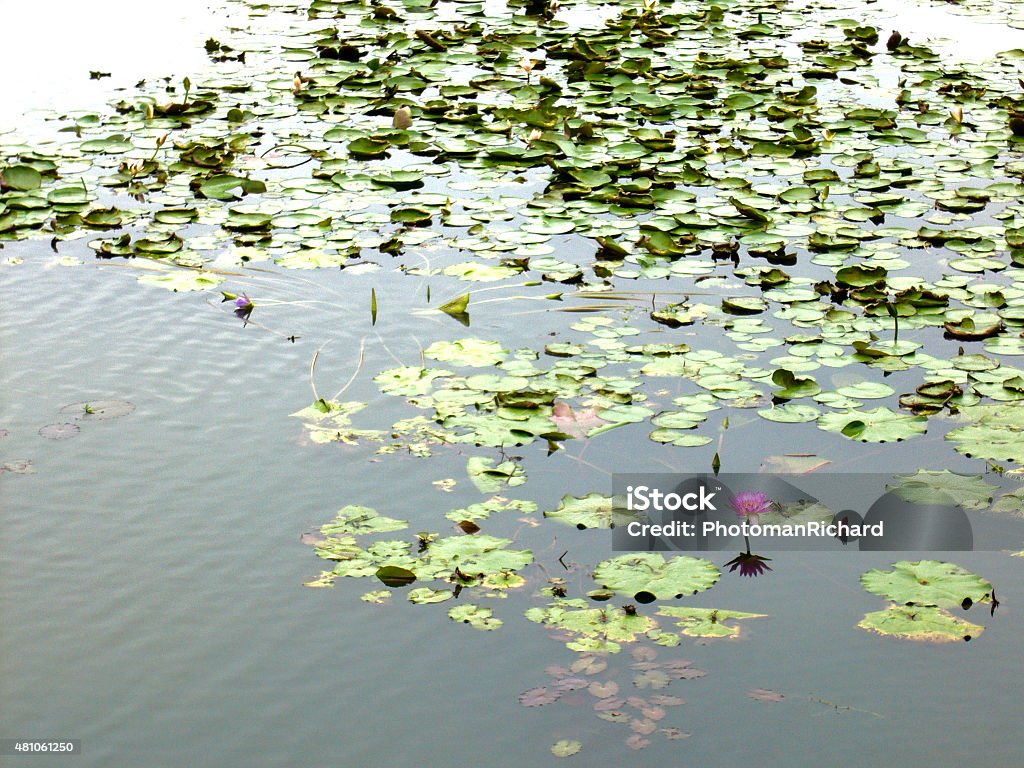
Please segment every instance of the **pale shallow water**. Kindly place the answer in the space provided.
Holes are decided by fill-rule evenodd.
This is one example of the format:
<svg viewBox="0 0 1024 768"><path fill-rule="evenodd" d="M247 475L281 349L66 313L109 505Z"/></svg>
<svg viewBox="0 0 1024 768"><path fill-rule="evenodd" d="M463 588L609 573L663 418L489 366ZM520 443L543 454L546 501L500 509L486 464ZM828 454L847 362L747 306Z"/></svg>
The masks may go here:
<svg viewBox="0 0 1024 768"><path fill-rule="evenodd" d="M19 255L26 263L0 269L1 428L0 459L31 458L34 475L0 474L0 737L81 738L85 749L75 766L286 765L555 765L548 746L560 738L581 739L588 765L817 765L824 744L828 762L852 766L1014 766L1023 758L1017 735L1024 621L1013 603L1020 562L1000 553L957 554L956 561L995 582L1005 603L994 619L968 615L989 629L969 645L926 647L871 637L853 625L884 602L859 588L860 572L892 563L892 555L777 555L768 578L741 581L734 573L692 603L768 613L739 643L686 644L662 658L688 658L710 675L671 687L689 702L662 722L694 734L682 742L657 741L641 754L626 749L621 728L595 720L585 693L537 710L519 707L517 694L545 682L544 666L571 661L573 654L520 616L528 602L514 597L494 607L507 624L494 634L453 626L443 611L408 605L370 606L357 599L371 584L340 584L331 591L304 588L322 565L298 539L346 504L368 504L420 527L437 527L438 512L478 498L475 494L444 495L430 483L465 472L465 456L453 450L430 462L390 457L383 472L368 471L370 449L304 445L301 424L287 415L310 403L309 359L323 344L316 381L326 395L348 381L364 342L366 372L415 359L430 340L465 335L449 320L413 316L419 284L399 276L383 290L379 324L370 329L365 297L381 275L354 279L337 271L270 278L262 290L286 300L324 300L317 310L284 306L260 317L274 332L242 323L205 297L137 287L133 269L110 264L63 268L41 242L5 245L3 256ZM5 109L100 106L99 93L137 77L187 73L204 59L200 45L224 20L198 16L206 3L167 10L164 59L142 45L128 58L102 42L123 39L139 21L114 12L128 4L111 2L92 46L98 58L65 60L32 89L19 83ZM681 468L640 430L623 429L593 442L580 462L572 452L547 457L540 446L520 450L531 478L525 496L550 509L561 495L610 488L609 468ZM86 424L72 440L50 442L37 435L68 403L121 398L137 405L130 417ZM917 442L913 455L844 442L844 469L911 469L930 456L950 456L939 431ZM726 453L731 469L756 468L766 445L792 439L792 427L735 421ZM606 533L550 532L521 534L525 545L569 553L568 562L592 564L610 553ZM542 334L501 303L474 313L473 334L536 346ZM377 427L409 413L379 395L366 374L345 395L368 400ZM808 427L792 449L834 454L837 439ZM778 705L752 701L744 692L761 686L787 696ZM123 79L90 83L86 70L110 67ZM65 23L88 24L92 15L78 9ZM627 686L625 654L611 666ZM31 12L21 7L18 24L33 30ZM37 757L33 765L63 765L68 761ZM87 258L80 241L61 248ZM539 585L545 576L533 567L525 574Z"/></svg>
<svg viewBox="0 0 1024 768"><path fill-rule="evenodd" d="M207 38L243 16L220 0L178 0L172 3L136 2L129 0L99 0L87 3L62 2L46 3L4 2L0 15L5 30L3 54L7 62L22 62L24 66L5 66L0 74L0 126L8 128L24 126L26 114L39 110L95 109L102 105L106 93L134 86L141 78L180 77L198 69L208 60L202 45ZM110 73L108 78L90 80L90 72ZM29 116L29 123L35 125L35 117Z"/></svg>

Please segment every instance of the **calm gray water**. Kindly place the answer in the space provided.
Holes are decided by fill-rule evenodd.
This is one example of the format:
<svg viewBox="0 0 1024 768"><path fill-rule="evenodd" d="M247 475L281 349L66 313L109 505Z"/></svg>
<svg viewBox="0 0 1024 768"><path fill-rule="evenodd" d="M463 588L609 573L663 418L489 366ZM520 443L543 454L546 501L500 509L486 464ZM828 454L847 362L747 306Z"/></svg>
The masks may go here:
<svg viewBox="0 0 1024 768"><path fill-rule="evenodd" d="M779 555L768 578L742 581L733 574L693 603L768 613L739 642L687 643L661 657L689 659L710 673L703 679L674 683L671 692L689 701L662 721L694 734L683 742L658 741L636 754L624 747L622 727L597 721L586 698L528 710L516 703L519 692L546 682L543 667L575 656L520 616L526 604L514 598L495 606L507 625L493 634L453 626L442 611L402 603L378 607L359 602L362 584L315 591L302 586L320 564L297 539L346 503L364 503L433 528L439 512L460 502L433 489L428 480L462 473L464 456L442 461L401 460L388 471L370 472L362 449L301 445L301 425L287 414L308 403L311 343L290 343L207 305L204 297L139 288L122 267L45 267L52 258L37 246L24 264L3 269L4 459L32 458L35 474L0 476L3 498L2 630L0 691L5 736L83 739L85 752L75 765L332 765L556 763L547 748L559 738L580 738L590 761L658 765L672 759L715 765L726 755L767 765L811 765L807 744L824 743L846 765L1011 765L1021 754L1015 735L1023 664L1018 641L1024 625L1013 604L1020 562L1001 553L959 554L957 561L997 583L1004 605L981 638L966 645L924 646L872 637L853 625L882 602L859 588L859 573L892 562L892 555ZM532 498L550 506L563 493L603 488L605 477L558 453L547 459L539 449L525 452ZM48 441L35 434L68 403L111 398L131 400L138 410L122 419L88 422L72 440ZM606 533L568 531L554 544L539 537L529 545L570 548L569 561L592 564L609 553ZM322 330L368 325L343 303L322 317ZM755 686L781 691L787 700L769 705L744 696ZM354 356L355 338L338 338L327 349ZM608 671L628 684L627 653ZM597 450L586 457L600 467L604 459Z"/></svg>
<svg viewBox="0 0 1024 768"><path fill-rule="evenodd" d="M385 426L413 411L377 394L371 374L400 360L413 364L422 345L469 334L448 319L426 320L410 313L424 302L416 281L330 272L251 278L266 296L321 305L266 308L248 328L204 295L171 293L136 285L131 267L94 263L82 241L61 248L88 260L85 266L60 267L43 242L4 245L0 260L17 254L25 263L0 267L0 429L0 462L30 458L35 473L0 475L0 737L83 740L84 754L76 759L37 757L31 765L120 766L511 766L561 764L548 750L560 738L584 742L576 763L592 765L934 766L1011 766L1024 761L1019 739L1022 617L1015 603L1022 561L1000 553L957 554L955 561L993 581L1003 603L995 617L967 615L988 629L971 643L933 646L882 639L855 628L862 615L885 604L858 585L861 572L901 559L885 553L849 555L778 554L772 575L751 581L726 573L718 586L689 603L765 613L737 642L686 642L658 658L686 658L709 673L705 678L675 682L667 692L687 699L658 723L693 735L633 752L623 742L628 727L598 721L585 690L545 707L523 708L518 694L547 682L546 665L570 663L577 656L521 615L531 601L517 596L493 605L506 626L491 634L453 625L439 606L369 605L358 598L374 584L341 582L329 591L303 587L324 565L298 539L347 504L366 504L410 522L410 530L437 529L443 511L480 498L464 481L466 455L452 449L429 461L392 456L374 463L371 448L307 445L294 412L312 401L308 365L318 347L317 386L328 396L349 380L365 342L364 370L345 398L370 400L367 426ZM519 450L531 479L523 495L550 509L563 494L610 490L609 469L680 468L678 455L650 442L643 427L620 429L588 445L547 457L541 445ZM915 469L926 456L951 456L937 429L908 452L848 442L815 430L734 419L725 454L732 471L757 468L766 444L839 458L848 470ZM611 552L607 533L543 528L519 532L521 544L550 554L568 550L573 583L586 584L585 571ZM130 400L137 410L124 418L84 423L76 438L57 442L38 436L40 427L65 420L63 405L100 399ZM474 312L472 334L536 347L544 338L502 303ZM632 657L623 652L602 676L630 689ZM369 286L378 285L382 310L376 329L369 326ZM745 695L753 687L782 692L780 703L757 702ZM458 477L456 494L441 493L431 481ZM525 571L534 590L547 578L535 565ZM22 765L21 758L0 758L0 765Z"/></svg>

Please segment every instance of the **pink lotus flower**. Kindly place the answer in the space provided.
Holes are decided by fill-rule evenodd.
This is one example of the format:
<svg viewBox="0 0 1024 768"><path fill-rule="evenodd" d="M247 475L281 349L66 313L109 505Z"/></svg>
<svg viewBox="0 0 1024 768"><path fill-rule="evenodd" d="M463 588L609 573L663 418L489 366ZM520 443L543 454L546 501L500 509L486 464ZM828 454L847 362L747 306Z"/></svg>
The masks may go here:
<svg viewBox="0 0 1024 768"><path fill-rule="evenodd" d="M774 502L763 492L748 491L737 494L731 501L731 505L739 517L752 518L754 522L758 522L758 515L771 512L774 507Z"/></svg>

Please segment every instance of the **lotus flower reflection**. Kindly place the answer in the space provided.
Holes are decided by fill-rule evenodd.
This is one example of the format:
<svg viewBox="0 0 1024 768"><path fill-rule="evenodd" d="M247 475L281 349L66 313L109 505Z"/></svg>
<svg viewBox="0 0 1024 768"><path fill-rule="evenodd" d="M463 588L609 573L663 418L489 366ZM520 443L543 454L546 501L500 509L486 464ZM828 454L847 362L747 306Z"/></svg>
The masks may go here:
<svg viewBox="0 0 1024 768"><path fill-rule="evenodd" d="M771 559L756 554L752 554L748 551L740 554L735 558L726 563L725 566L730 566L729 571L733 572L739 569L741 576L748 577L755 577L773 569L766 564Z"/></svg>

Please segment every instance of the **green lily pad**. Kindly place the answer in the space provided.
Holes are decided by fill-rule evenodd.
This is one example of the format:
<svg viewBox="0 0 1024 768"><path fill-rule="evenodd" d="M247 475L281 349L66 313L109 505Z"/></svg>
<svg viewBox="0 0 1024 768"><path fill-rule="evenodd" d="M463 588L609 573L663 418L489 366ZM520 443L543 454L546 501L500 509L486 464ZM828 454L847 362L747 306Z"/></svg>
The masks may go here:
<svg viewBox="0 0 1024 768"><path fill-rule="evenodd" d="M563 739L556 742L551 746L550 750L553 755L561 758L570 757L580 752L582 746L581 742L574 740L567 740Z"/></svg>
<svg viewBox="0 0 1024 768"><path fill-rule="evenodd" d="M494 618L492 609L470 604L465 604L453 608L448 611L449 618L456 622L460 622L482 631L491 631L499 628L503 623L500 619Z"/></svg>
<svg viewBox="0 0 1024 768"><path fill-rule="evenodd" d="M493 282L506 279L517 274L522 270L511 266L496 264L483 264L476 262L461 262L447 267L442 271L446 275L464 280L478 282ZM443 306L438 308L445 311Z"/></svg>
<svg viewBox="0 0 1024 768"><path fill-rule="evenodd" d="M60 187L51 190L47 196L47 200L54 205L73 207L77 207L84 206L94 198L83 185L73 185Z"/></svg>
<svg viewBox="0 0 1024 768"><path fill-rule="evenodd" d="M178 271L143 275L138 278L138 283L162 288L176 292L185 292L211 290L220 285L226 279L218 274L204 270L176 270Z"/></svg>
<svg viewBox="0 0 1024 768"><path fill-rule="evenodd" d="M473 367L483 367L495 365L503 360L507 352L498 341L486 341L474 338L466 338L454 341L441 341L431 344L424 352L425 356L433 359L458 365Z"/></svg>
<svg viewBox="0 0 1024 768"><path fill-rule="evenodd" d="M589 608L584 600L561 600L544 607L535 607L526 611L526 618L534 622L569 633L575 637L566 644L570 649L579 651L600 650L614 654L621 650L621 643L634 642L657 628L657 622L649 617L614 606L602 608Z"/></svg>
<svg viewBox="0 0 1024 768"><path fill-rule="evenodd" d="M1024 487L1015 490L1001 495L991 507L993 512L1008 513L1018 517L1024 518Z"/></svg>
<svg viewBox="0 0 1024 768"><path fill-rule="evenodd" d="M504 488L523 485L527 479L525 472L520 464L512 460L508 460L495 465L494 459L479 457L470 457L467 463L467 472L471 480L480 492L489 494L497 492Z"/></svg>
<svg viewBox="0 0 1024 768"><path fill-rule="evenodd" d="M409 591L407 599L414 604L431 604L443 602L453 599L454 595L453 591L449 589L434 589L427 587L421 587Z"/></svg>
<svg viewBox="0 0 1024 768"><path fill-rule="evenodd" d="M42 175L39 171L32 167L27 165L14 165L0 170L0 176L6 185L15 190L24 191L28 191L38 189L42 183Z"/></svg>
<svg viewBox="0 0 1024 768"><path fill-rule="evenodd" d="M564 496L556 509L552 511L546 511L543 516L575 527L581 530L591 528L612 528L612 514L613 504L610 496L595 492L582 497L576 497L569 495Z"/></svg>
<svg viewBox="0 0 1024 768"><path fill-rule="evenodd" d="M533 556L531 550L512 550L506 549L511 540L480 534L469 536L457 536L445 538L430 545L426 562L416 571L437 576L452 572L457 567L467 576L480 576L498 572L519 570L533 561Z"/></svg>
<svg viewBox="0 0 1024 768"><path fill-rule="evenodd" d="M879 266L873 267L859 266L844 267L837 272L836 278L839 283L847 286L860 288L884 283L888 273L886 269Z"/></svg>
<svg viewBox="0 0 1024 768"><path fill-rule="evenodd" d="M390 147L390 142L386 139L378 137L363 137L350 142L347 146L349 152L353 157L364 158L377 158L384 157Z"/></svg>
<svg viewBox="0 0 1024 768"><path fill-rule="evenodd" d="M790 403L784 403L772 408L759 410L758 414L767 420L784 423L803 423L817 420L821 413L819 409L809 405Z"/></svg>
<svg viewBox="0 0 1024 768"><path fill-rule="evenodd" d="M781 367L772 374L772 382L782 388L773 393L777 399L795 399L803 397L812 397L822 391L820 386L812 377L799 377L791 370Z"/></svg>
<svg viewBox="0 0 1024 768"><path fill-rule="evenodd" d="M722 299L722 310L730 314L741 315L749 315L758 314L765 311L768 307L767 301L759 297L751 297L735 296L733 297L727 297Z"/></svg>
<svg viewBox="0 0 1024 768"><path fill-rule="evenodd" d="M836 391L845 397L856 399L879 399L888 397L895 394L895 390L888 385L877 382L864 381L859 383L838 387Z"/></svg>
<svg viewBox="0 0 1024 768"><path fill-rule="evenodd" d="M984 628L953 616L943 609L930 607L891 606L884 610L869 613L858 623L858 627L881 635L910 640L941 643L969 640L980 635Z"/></svg>
<svg viewBox="0 0 1024 768"><path fill-rule="evenodd" d="M392 210L390 215L391 221L416 226L421 226L425 225L431 221L433 215L430 210L420 207L409 206L409 207L396 208Z"/></svg>
<svg viewBox="0 0 1024 768"><path fill-rule="evenodd" d="M389 369L381 372L373 378L383 393L409 397L428 394L433 388L435 379L452 375L450 371L439 369L424 368L416 366L404 366L399 368Z"/></svg>
<svg viewBox="0 0 1024 768"><path fill-rule="evenodd" d="M227 219L224 223L225 228L240 231L254 231L267 229L271 223L272 215L258 212L241 212L234 210L229 210L229 215Z"/></svg>
<svg viewBox="0 0 1024 768"><path fill-rule="evenodd" d="M971 457L1024 463L1024 414L1021 409L1002 405L975 405L961 409L961 414L973 423L950 430L945 439L953 442L957 451Z"/></svg>
<svg viewBox="0 0 1024 768"><path fill-rule="evenodd" d="M897 475L897 482L887 485L888 490L892 490L901 498L912 503L925 504L947 504L952 503L967 509L979 510L988 508L992 502L993 492L999 489L998 485L987 483L980 474L971 476L953 473L949 470L934 471L923 469L912 475Z"/></svg>
<svg viewBox="0 0 1024 768"><path fill-rule="evenodd" d="M199 190L204 197L215 200L224 201L236 200L247 194L258 194L266 191L266 185L262 182L229 174L219 174L210 177L199 184Z"/></svg>
<svg viewBox="0 0 1024 768"><path fill-rule="evenodd" d="M314 248L310 249L303 249L275 258L275 263L283 267L294 269L316 269L338 267L344 264L348 259L347 254L340 252L330 253L320 249Z"/></svg>
<svg viewBox="0 0 1024 768"><path fill-rule="evenodd" d="M648 552L622 555L602 562L595 569L594 578L600 585L620 593L628 594L641 603L647 603L657 599L677 598L706 590L712 587L720 577L720 570L708 560L687 556L676 556L666 560L661 554Z"/></svg>
<svg viewBox="0 0 1024 768"><path fill-rule="evenodd" d="M883 407L867 411L850 410L823 414L818 420L818 426L825 431L835 432L850 438L868 442L891 442L904 440L923 434L927 431L927 417L908 414L902 414Z"/></svg>
<svg viewBox="0 0 1024 768"><path fill-rule="evenodd" d="M754 618L763 618L767 615L735 611L677 606L661 606L658 610L658 615L671 617L677 619L676 624L685 636L707 638L730 637L734 638L739 636L740 627L726 622Z"/></svg>
<svg viewBox="0 0 1024 768"><path fill-rule="evenodd" d="M321 531L324 535L350 534L359 535L389 532L405 529L408 525L407 521L399 520L380 515L376 510L363 506L350 505L341 509L333 521L322 526Z"/></svg>
<svg viewBox="0 0 1024 768"><path fill-rule="evenodd" d="M443 426L451 432L453 441L483 446L500 447L522 446L533 442L538 436L559 434L555 425L548 416L546 410L501 408L495 413L467 414L450 417L444 420Z"/></svg>
<svg viewBox="0 0 1024 768"><path fill-rule="evenodd" d="M901 561L894 564L892 571L871 570L862 575L861 582L866 590L903 605L943 607L959 607L967 599L975 603L989 600L993 588L991 583L957 565L933 560Z"/></svg>
<svg viewBox="0 0 1024 768"><path fill-rule="evenodd" d="M401 587L415 582L416 578L415 573L408 569L397 566L389 565L380 567L376 570L375 574L378 579L387 586L392 587Z"/></svg>
<svg viewBox="0 0 1024 768"><path fill-rule="evenodd" d="M711 443L714 439L708 436L693 434L676 429L664 428L660 428L651 432L649 436L652 441L672 445L679 447L700 447Z"/></svg>
<svg viewBox="0 0 1024 768"><path fill-rule="evenodd" d="M380 184L402 190L415 188L423 186L423 174L418 172L408 171L394 170L384 174L377 174L372 177L373 181Z"/></svg>
<svg viewBox="0 0 1024 768"><path fill-rule="evenodd" d="M493 496L488 500L470 505L464 508L450 510L445 517L456 522L481 520L489 518L491 514L507 511L513 511L525 514L531 514L537 510L537 504L531 501L510 499L500 496Z"/></svg>

